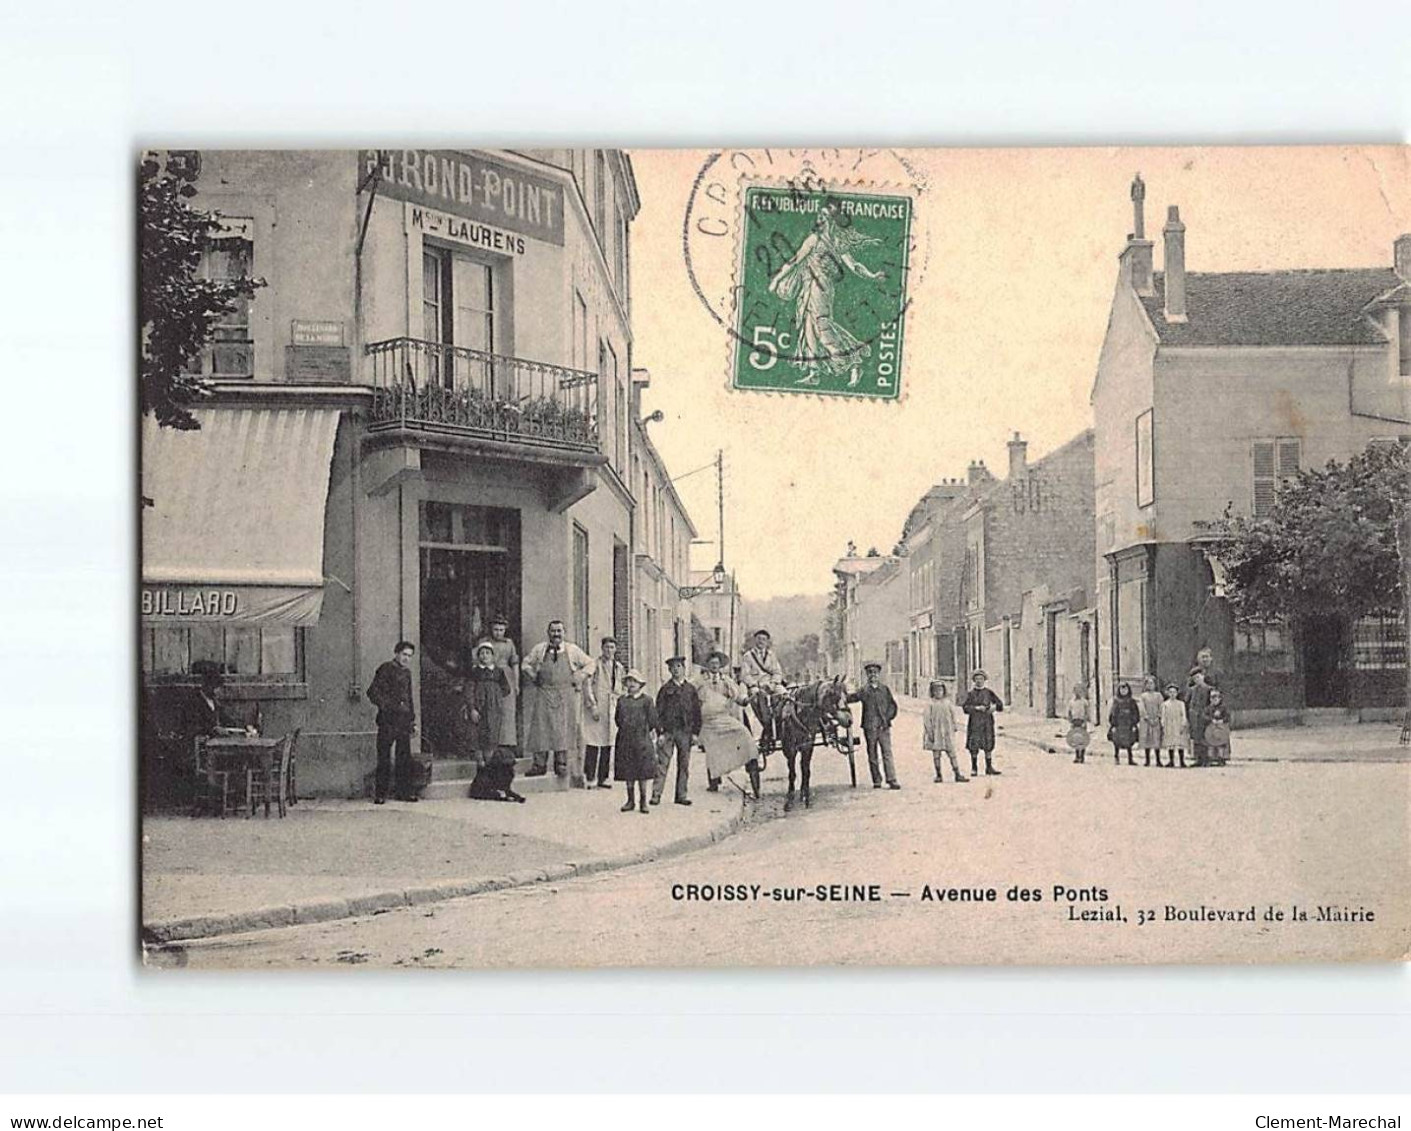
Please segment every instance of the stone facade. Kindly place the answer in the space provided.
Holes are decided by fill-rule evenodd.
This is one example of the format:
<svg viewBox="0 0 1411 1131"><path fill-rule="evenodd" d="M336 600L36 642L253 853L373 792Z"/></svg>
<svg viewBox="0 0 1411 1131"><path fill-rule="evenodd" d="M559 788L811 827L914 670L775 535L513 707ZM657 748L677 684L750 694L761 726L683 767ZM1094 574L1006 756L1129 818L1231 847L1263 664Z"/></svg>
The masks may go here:
<svg viewBox="0 0 1411 1131"><path fill-rule="evenodd" d="M1166 272L1153 272L1150 243L1130 239L1119 260L1118 278L1092 395L1096 433L1096 502L1100 680L1108 687L1149 674L1182 684L1198 650L1209 647L1237 717L1245 722L1298 716L1308 708L1389 708L1402 700L1405 675L1404 643L1353 656L1344 644L1354 629L1311 614L1301 625L1236 625L1214 569L1201 548L1203 524L1230 512L1254 516L1272 503L1280 481L1302 469L1345 460L1378 439L1394 440L1411 432L1411 335L1402 331L1411 315L1411 288L1393 266L1360 269L1200 274L1185 270L1185 227L1173 208L1165 230ZM1402 237L1390 261L1404 273L1411 237ZM1404 621L1389 628L1404 642Z"/></svg>

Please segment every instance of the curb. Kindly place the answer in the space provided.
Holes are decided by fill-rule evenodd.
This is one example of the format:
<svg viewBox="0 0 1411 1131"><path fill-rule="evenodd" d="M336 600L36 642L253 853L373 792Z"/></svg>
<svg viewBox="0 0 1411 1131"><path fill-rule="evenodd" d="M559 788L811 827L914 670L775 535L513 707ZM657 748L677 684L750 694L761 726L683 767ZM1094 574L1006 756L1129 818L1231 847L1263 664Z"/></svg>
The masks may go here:
<svg viewBox="0 0 1411 1131"><path fill-rule="evenodd" d="M1021 735L1000 732L998 737L1003 737L1035 747L1047 753L1058 753L1062 752L1059 747L1040 739L1026 737Z"/></svg>
<svg viewBox="0 0 1411 1131"><path fill-rule="evenodd" d="M735 834L744 823L745 807L742 797L733 815L713 829L645 849L577 862L566 862L517 871L503 876L449 881L429 885L347 897L327 897L300 903L271 906L233 913L189 917L144 924L141 932L143 945L160 945L257 930L274 929L357 917L398 909L615 870L699 850Z"/></svg>

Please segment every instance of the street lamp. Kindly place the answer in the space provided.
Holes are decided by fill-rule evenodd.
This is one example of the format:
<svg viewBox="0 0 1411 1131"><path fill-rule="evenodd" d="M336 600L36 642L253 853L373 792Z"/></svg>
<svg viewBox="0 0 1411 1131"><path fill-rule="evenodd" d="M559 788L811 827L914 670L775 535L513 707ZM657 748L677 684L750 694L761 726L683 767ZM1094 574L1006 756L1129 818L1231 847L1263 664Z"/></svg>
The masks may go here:
<svg viewBox="0 0 1411 1131"><path fill-rule="evenodd" d="M728 576L722 560L718 561L711 574L711 583L698 586L684 586L680 588L679 593L682 599L688 600L706 593L719 592L724 589Z"/></svg>

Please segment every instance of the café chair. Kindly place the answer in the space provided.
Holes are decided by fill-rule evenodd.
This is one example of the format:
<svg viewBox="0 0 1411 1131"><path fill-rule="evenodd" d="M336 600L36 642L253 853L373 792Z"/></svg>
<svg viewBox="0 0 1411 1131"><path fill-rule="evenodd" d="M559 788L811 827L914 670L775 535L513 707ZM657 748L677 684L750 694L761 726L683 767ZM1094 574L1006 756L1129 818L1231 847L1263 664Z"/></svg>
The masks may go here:
<svg viewBox="0 0 1411 1131"><path fill-rule="evenodd" d="M195 792L195 812L214 812L223 819L232 810L230 785L231 771L213 769L206 747L207 736L199 735L194 738Z"/></svg>
<svg viewBox="0 0 1411 1131"><path fill-rule="evenodd" d="M296 729L284 737L276 751L259 766L250 766L246 772L250 816L254 815L258 803L263 803L265 818L270 816L271 800L275 801L280 819L286 817L290 770L301 729Z"/></svg>

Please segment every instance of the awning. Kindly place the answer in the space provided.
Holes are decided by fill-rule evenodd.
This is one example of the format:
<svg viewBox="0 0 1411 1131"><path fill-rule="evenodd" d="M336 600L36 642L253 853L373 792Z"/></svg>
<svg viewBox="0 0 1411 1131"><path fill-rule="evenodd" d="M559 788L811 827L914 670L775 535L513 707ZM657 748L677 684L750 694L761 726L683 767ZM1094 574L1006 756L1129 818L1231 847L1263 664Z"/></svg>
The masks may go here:
<svg viewBox="0 0 1411 1131"><path fill-rule="evenodd" d="M200 430L186 431L160 427L149 417L144 421L141 452L142 494L154 502L142 512L142 570L141 613L145 623L249 622L305 625L317 622L322 600L324 516L339 410L315 408L217 408L195 410Z"/></svg>

